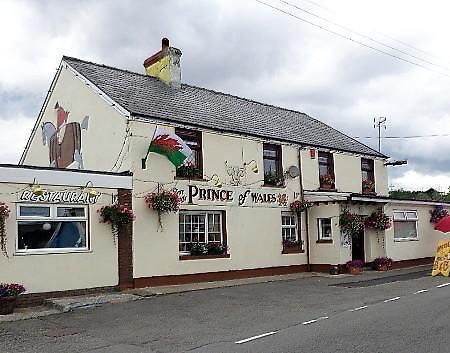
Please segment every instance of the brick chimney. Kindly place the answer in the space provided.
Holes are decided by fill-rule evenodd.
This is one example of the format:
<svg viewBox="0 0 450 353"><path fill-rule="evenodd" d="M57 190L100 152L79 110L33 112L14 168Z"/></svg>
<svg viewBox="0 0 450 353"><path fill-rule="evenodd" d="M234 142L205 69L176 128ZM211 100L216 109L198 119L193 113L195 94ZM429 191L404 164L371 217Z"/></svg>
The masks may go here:
<svg viewBox="0 0 450 353"><path fill-rule="evenodd" d="M181 72L180 59L182 54L179 49L169 46L169 40L166 38L162 38L162 46L161 50L145 60L143 64L146 72L146 75L158 78L174 87L181 88Z"/></svg>

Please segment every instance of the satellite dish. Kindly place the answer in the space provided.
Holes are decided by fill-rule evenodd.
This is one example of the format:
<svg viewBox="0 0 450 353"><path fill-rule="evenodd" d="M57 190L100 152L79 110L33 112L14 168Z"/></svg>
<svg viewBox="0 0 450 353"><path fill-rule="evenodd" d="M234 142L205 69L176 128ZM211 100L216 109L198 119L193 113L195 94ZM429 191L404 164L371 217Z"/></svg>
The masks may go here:
<svg viewBox="0 0 450 353"><path fill-rule="evenodd" d="M290 166L288 169L288 175L292 178L298 177L300 174L299 168L295 166Z"/></svg>

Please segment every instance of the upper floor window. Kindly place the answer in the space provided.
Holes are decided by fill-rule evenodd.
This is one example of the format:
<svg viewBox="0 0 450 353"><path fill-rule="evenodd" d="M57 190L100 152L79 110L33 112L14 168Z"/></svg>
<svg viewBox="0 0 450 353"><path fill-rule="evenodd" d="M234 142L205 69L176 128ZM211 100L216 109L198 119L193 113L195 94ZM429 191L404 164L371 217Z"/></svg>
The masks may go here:
<svg viewBox="0 0 450 353"><path fill-rule="evenodd" d="M177 168L176 175L177 177L194 178L203 178L203 168L202 145L202 133L198 131L181 128L176 128L175 133L190 147L193 152L191 156L187 159L183 165Z"/></svg>
<svg viewBox="0 0 450 353"><path fill-rule="evenodd" d="M361 161L361 166L362 184L362 188L363 192L374 192L375 190L374 166L374 161L371 159L366 159L362 158Z"/></svg>
<svg viewBox="0 0 450 353"><path fill-rule="evenodd" d="M333 154L328 152L324 152L320 151L318 155L319 171L319 179L321 188L334 188L335 184L334 167L333 158Z"/></svg>
<svg viewBox="0 0 450 353"><path fill-rule="evenodd" d="M264 175L264 184L267 185L280 186L283 184L282 165L282 156L281 145L263 143L263 153Z"/></svg>

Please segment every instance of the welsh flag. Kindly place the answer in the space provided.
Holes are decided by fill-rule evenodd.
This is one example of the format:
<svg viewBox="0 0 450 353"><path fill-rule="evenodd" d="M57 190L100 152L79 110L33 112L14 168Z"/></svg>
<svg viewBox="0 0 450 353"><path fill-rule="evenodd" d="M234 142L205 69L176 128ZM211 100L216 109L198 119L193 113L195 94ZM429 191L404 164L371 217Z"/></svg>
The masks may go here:
<svg viewBox="0 0 450 353"><path fill-rule="evenodd" d="M177 167L183 164L184 162L193 152L187 145L180 137L173 133L168 133L159 127L157 127L154 134L150 145L147 153L154 152L159 154L164 155Z"/></svg>

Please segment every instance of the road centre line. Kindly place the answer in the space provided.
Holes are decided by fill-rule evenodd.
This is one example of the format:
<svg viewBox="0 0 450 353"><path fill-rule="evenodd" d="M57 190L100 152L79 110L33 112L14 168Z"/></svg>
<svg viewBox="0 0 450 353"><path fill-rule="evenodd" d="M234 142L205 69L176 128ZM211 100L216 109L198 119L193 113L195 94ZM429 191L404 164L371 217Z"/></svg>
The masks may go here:
<svg viewBox="0 0 450 353"><path fill-rule="evenodd" d="M325 320L329 318L328 316L322 316L324 317L319 317L319 318L303 322L302 325L308 325L312 323L314 323L321 320Z"/></svg>
<svg viewBox="0 0 450 353"><path fill-rule="evenodd" d="M419 294L423 293L428 292L428 289L422 289L424 290L419 290L412 294Z"/></svg>
<svg viewBox="0 0 450 353"><path fill-rule="evenodd" d="M278 333L278 331L271 331L273 332L269 332L248 338L238 341L235 342L235 344L241 344L254 340L271 335Z"/></svg>
<svg viewBox="0 0 450 353"><path fill-rule="evenodd" d="M402 297L397 296L399 297L396 297L384 300L384 303L391 302L391 301L395 301L401 298Z"/></svg>
<svg viewBox="0 0 450 353"><path fill-rule="evenodd" d="M351 312L353 312L361 310L368 308L368 306L367 305L363 306L348 310Z"/></svg>
<svg viewBox="0 0 450 353"><path fill-rule="evenodd" d="M437 285L436 288L440 288L450 285L450 283L443 283L445 284Z"/></svg>

